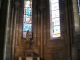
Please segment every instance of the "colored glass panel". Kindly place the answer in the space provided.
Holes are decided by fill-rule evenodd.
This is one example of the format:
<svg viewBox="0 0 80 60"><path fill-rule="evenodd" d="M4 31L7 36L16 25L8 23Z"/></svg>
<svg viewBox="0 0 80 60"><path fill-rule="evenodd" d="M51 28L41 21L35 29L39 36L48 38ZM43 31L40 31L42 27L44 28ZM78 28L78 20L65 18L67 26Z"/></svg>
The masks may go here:
<svg viewBox="0 0 80 60"><path fill-rule="evenodd" d="M52 5L52 10L56 10L59 9L59 4L55 3L53 4Z"/></svg>
<svg viewBox="0 0 80 60"><path fill-rule="evenodd" d="M23 22L23 38L27 38L26 34L27 32L28 31L29 31L31 35L30 36L29 38L32 38L32 0L24 0L24 9Z"/></svg>
<svg viewBox="0 0 80 60"><path fill-rule="evenodd" d="M50 4L50 36L51 38L60 37L61 36L60 32L61 34L60 29L60 19L59 6L59 0L49 0Z"/></svg>
<svg viewBox="0 0 80 60"><path fill-rule="evenodd" d="M60 19L58 18L54 18L56 19L52 19L52 22L54 22L54 26L59 25L60 25Z"/></svg>
<svg viewBox="0 0 80 60"><path fill-rule="evenodd" d="M24 22L23 27L23 31L28 31L28 29L31 33L32 29L32 24L25 24Z"/></svg>
<svg viewBox="0 0 80 60"><path fill-rule="evenodd" d="M59 16L59 10L54 10L56 11L52 11L52 18L60 17Z"/></svg>

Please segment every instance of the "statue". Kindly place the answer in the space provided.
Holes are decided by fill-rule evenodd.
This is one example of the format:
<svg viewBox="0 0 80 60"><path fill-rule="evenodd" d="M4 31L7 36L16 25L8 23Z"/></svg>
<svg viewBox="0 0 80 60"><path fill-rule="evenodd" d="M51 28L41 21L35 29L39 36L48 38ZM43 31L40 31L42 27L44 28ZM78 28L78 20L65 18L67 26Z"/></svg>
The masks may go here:
<svg viewBox="0 0 80 60"><path fill-rule="evenodd" d="M29 30L26 32L26 48L27 48L25 52L25 56L29 56L27 55L32 56L33 56L33 50L31 48L32 43L31 34Z"/></svg>
<svg viewBox="0 0 80 60"><path fill-rule="evenodd" d="M26 44L28 50L30 47L30 35L31 35L29 30L27 30L26 35Z"/></svg>
<svg viewBox="0 0 80 60"><path fill-rule="evenodd" d="M27 30L26 35L26 40L27 48L30 48L31 50L31 47L34 43L31 38L31 34L29 30Z"/></svg>

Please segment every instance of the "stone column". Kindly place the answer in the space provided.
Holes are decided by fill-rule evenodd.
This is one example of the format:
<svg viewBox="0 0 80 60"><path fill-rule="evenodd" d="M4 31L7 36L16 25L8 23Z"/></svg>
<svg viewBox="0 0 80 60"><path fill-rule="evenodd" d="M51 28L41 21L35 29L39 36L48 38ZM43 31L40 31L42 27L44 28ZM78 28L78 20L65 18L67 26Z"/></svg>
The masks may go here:
<svg viewBox="0 0 80 60"><path fill-rule="evenodd" d="M68 48L67 56L68 54L68 60L72 60L72 53L71 55L72 51L71 53L72 49L71 51L72 47L73 34L73 26L72 22L73 24L72 20L73 16L72 17L72 12L71 8L72 10L72 5L70 0L67 1L63 0L63 2L65 10L64 11L65 15L65 19L64 19L66 23L66 36L65 41L66 45L68 45L67 49Z"/></svg>
<svg viewBox="0 0 80 60"><path fill-rule="evenodd" d="M10 58L8 55L7 57L7 44L8 38L9 28L9 24L10 12L10 0L8 0L7 9L6 20L6 24L5 33L5 37L4 41L5 39L4 43L4 47L3 60L11 59Z"/></svg>
<svg viewBox="0 0 80 60"><path fill-rule="evenodd" d="M44 52L43 53L44 49L44 45L43 34L43 18L44 6L42 5L39 6L40 11L41 15L40 13L41 17L41 45L40 43L41 47L41 58L43 58L44 54L43 56Z"/></svg>
<svg viewBox="0 0 80 60"><path fill-rule="evenodd" d="M14 10L13 8L14 12L13 21L14 19L13 24L13 30L12 43L12 60L14 60L15 56L15 52L16 42L16 27L17 15L17 11L19 4L20 3L16 2L14 4Z"/></svg>

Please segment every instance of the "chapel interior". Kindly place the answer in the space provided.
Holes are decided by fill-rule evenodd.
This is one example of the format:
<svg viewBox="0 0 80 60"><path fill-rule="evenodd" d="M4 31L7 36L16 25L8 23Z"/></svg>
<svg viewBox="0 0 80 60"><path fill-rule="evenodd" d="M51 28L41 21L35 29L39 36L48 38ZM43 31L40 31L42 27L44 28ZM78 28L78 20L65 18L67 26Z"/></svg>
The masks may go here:
<svg viewBox="0 0 80 60"><path fill-rule="evenodd" d="M80 0L0 0L0 60L80 60L80 17ZM56 13L54 12L55 10L52 6L56 5L54 4L57 4L52 2L58 1L57 3L59 6L57 7L59 7ZM29 1L26 4L30 2L31 3L30 6L30 11L28 8L29 7L27 4L25 9L25 1ZM55 13L57 17L58 16L60 17L54 18L55 14L54 16ZM57 18L58 22L55 23L55 22ZM29 20L29 16L31 21L26 21ZM28 9L30 12L29 14ZM60 32L57 34L55 33ZM53 10L50 9L54 9L54 11ZM26 15L26 19L25 17ZM29 30L30 28L30 32ZM56 9L56 6L55 7Z"/></svg>

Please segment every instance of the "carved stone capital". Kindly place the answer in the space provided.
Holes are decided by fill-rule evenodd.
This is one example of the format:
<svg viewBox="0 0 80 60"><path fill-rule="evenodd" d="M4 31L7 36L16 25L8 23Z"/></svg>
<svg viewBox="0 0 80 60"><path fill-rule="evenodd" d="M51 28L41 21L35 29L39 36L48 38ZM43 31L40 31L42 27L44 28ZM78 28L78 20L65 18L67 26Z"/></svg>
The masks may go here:
<svg viewBox="0 0 80 60"><path fill-rule="evenodd" d="M19 7L20 3L19 2L15 2L15 8L17 9Z"/></svg>

